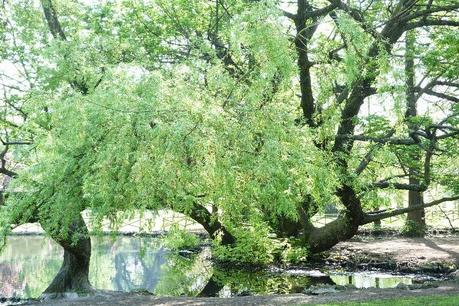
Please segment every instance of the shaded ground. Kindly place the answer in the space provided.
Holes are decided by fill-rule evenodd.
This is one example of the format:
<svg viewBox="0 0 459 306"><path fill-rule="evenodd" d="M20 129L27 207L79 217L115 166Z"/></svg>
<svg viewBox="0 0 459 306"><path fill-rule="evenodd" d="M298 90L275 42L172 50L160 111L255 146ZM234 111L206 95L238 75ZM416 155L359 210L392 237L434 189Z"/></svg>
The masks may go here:
<svg viewBox="0 0 459 306"><path fill-rule="evenodd" d="M324 260L326 265L345 267L351 269L377 269L404 272L416 272L447 273L456 269L459 265L459 236L454 236L441 238L437 237L425 238L401 238L393 237L377 239L360 237L350 241L340 243L329 252ZM292 294L286 295L250 296L227 298L160 297L138 293L105 292L91 297L82 297L75 299L68 299L30 303L30 305L54 305L59 306L82 305L271 305L314 304L349 301L365 301L374 299L455 294L459 294L459 281L454 281L440 282L436 288L408 290L404 289L350 289L343 291L318 295Z"/></svg>
<svg viewBox="0 0 459 306"><path fill-rule="evenodd" d="M447 237L410 238L388 237L378 239L365 237L358 237L352 241L342 242L335 246L329 253L326 259L325 263L335 266L340 266L349 269L373 269L390 270L398 272L448 273L453 271L459 268L459 236L451 236Z"/></svg>
<svg viewBox="0 0 459 306"><path fill-rule="evenodd" d="M64 300L30 304L33 305L54 305L59 306L82 305L120 305L193 305L283 305L314 304L349 301L365 301L375 299L394 298L416 296L430 296L452 294L459 294L459 284L451 282L443 284L437 288L420 289L416 290L388 289L380 289L348 290L343 292L326 294L315 296L299 294L260 296L251 296L227 298L198 298L176 297L157 297L149 295L138 294L132 293L128 294L118 293L105 293L95 297L79 298L75 300Z"/></svg>

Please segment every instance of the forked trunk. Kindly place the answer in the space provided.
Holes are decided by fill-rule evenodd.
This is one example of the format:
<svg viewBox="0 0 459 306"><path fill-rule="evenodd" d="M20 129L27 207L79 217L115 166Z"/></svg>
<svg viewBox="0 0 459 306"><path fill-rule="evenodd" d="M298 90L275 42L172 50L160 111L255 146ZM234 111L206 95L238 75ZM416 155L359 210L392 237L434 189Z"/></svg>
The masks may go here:
<svg viewBox="0 0 459 306"><path fill-rule="evenodd" d="M235 237L219 222L217 218L210 213L207 208L195 202L190 210L186 210L181 207L176 207L175 210L188 216L195 221L204 227L204 228L212 239L216 238L219 235L221 235L221 244L226 245L234 244L236 241Z"/></svg>

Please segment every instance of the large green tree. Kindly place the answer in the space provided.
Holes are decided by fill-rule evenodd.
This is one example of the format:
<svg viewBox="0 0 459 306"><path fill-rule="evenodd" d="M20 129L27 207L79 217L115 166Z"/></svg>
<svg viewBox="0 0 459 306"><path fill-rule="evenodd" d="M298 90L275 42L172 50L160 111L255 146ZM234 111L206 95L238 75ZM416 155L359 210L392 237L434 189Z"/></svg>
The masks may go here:
<svg viewBox="0 0 459 306"><path fill-rule="evenodd" d="M206 229L211 237L225 245L216 252L245 261L245 257L233 253L249 249L264 262L270 261L268 233L273 233L317 253L355 235L360 225L459 199L458 161L459 112L456 94L459 83L457 53L459 46L457 1L402 0L398 1L298 1L294 4L278 1L218 0L171 1L85 2L16 0L3 2L1 37L5 47L0 50L4 65L15 65L21 73L5 75L16 80L4 81L3 144L5 151L15 148L10 158L21 165L12 173L4 157L1 172L13 178L1 216L4 234L19 224L36 221L65 249L63 266L46 292L92 290L88 280L90 240L81 212L87 209L94 229L99 229L107 218L116 226L137 212L171 209L191 217ZM387 196L405 191L418 193L440 186L445 193L440 199L392 210ZM341 210L337 219L320 228L313 226L311 218L332 203ZM403 42L412 30L418 33L412 62ZM373 112L364 110L371 104Z"/></svg>

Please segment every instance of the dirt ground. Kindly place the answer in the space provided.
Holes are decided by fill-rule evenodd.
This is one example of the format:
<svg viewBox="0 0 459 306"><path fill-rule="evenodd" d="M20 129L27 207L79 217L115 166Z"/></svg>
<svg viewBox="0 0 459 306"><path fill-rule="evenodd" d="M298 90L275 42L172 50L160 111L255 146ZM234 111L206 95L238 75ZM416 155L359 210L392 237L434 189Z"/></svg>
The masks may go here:
<svg viewBox="0 0 459 306"><path fill-rule="evenodd" d="M94 305L136 305L140 306L153 305L259 305L288 305L311 304L317 304L350 301L364 301L374 299L378 299L427 296L443 295L452 294L459 295L459 284L453 282L443 283L443 284L436 288L410 290L396 289L376 289L348 290L343 292L318 295L290 294L286 295L254 296L247 296L228 298L203 298L181 297L157 297L150 295L146 295L131 293L100 293L96 296L73 299L67 299L34 303L29 305L45 305L66 306L81 305L85 306Z"/></svg>
<svg viewBox="0 0 459 306"><path fill-rule="evenodd" d="M357 238L352 241L340 243L330 251L325 260L327 265L338 265L358 269L370 269L374 268L389 269L393 271L443 273L443 275L457 269L459 265L459 236L452 237L412 238L400 238L394 237L378 239ZM54 305L59 306L82 305L281 305L314 304L349 301L363 301L373 299L392 298L416 296L459 294L459 280L449 280L438 284L436 288L410 290L406 289L350 289L340 292L317 295L293 294L286 295L250 296L227 298L162 297L137 293L100 292L94 296L71 299L64 299L31 303L28 305Z"/></svg>
<svg viewBox="0 0 459 306"><path fill-rule="evenodd" d="M337 265L351 269L375 269L390 270L400 272L448 273L453 271L459 269L459 236L450 236L446 237L409 238L387 237L378 239L362 237L358 237L350 241L340 243L331 250L326 260L328 264Z"/></svg>

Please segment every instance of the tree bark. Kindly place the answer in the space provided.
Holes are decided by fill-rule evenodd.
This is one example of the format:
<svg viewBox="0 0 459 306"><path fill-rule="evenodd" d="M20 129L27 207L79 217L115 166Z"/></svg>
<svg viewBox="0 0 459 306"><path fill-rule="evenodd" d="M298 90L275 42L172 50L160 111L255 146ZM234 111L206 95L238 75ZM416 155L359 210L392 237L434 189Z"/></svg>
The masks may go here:
<svg viewBox="0 0 459 306"><path fill-rule="evenodd" d="M235 237L207 210L207 208L197 203L194 203L191 209L187 210L179 207L173 207L173 209L188 216L198 223L203 226L208 233L212 239L218 237L216 236L221 235L221 241L223 245L227 245L234 244L236 241Z"/></svg>
<svg viewBox="0 0 459 306"><path fill-rule="evenodd" d="M308 251L312 254L316 254L328 250L335 245L342 241L347 240L351 238L356 234L358 230L359 224L357 224L345 215L344 216L340 216L335 220L319 228L313 227L310 232L306 241L308 247Z"/></svg>
<svg viewBox="0 0 459 306"><path fill-rule="evenodd" d="M89 281L89 268L91 253L91 242L88 230L82 217L80 216L71 224L69 231L68 239L63 239L54 235L50 235L56 242L64 248L64 254L63 263L58 273L43 294L46 297L58 297L67 292L88 293L94 291ZM76 238L76 241L72 240Z"/></svg>
<svg viewBox="0 0 459 306"><path fill-rule="evenodd" d="M198 297L214 297L218 296L218 293L224 288L224 284L219 281L218 280L215 276L214 273L208 281L206 285L197 296Z"/></svg>
<svg viewBox="0 0 459 306"><path fill-rule="evenodd" d="M406 32L405 43L405 67L406 89L406 99L407 107L405 117L407 121L408 128L411 130L417 130L418 126L411 121L417 114L417 100L415 94L415 83L414 50L416 38L414 30ZM424 237L426 225L425 220L425 209L420 209L409 212L407 216L404 233L405 235L413 237ZM421 191L408 190L408 206L411 207L421 205L423 204L423 196ZM414 166L409 166L409 184L420 185L420 180L418 177L418 168ZM421 153L417 150L410 155L410 164L416 162L421 159Z"/></svg>
<svg viewBox="0 0 459 306"><path fill-rule="evenodd" d="M340 242L351 238L357 234L359 227L365 218L365 215L362 210L360 201L352 187L345 185L337 190L336 194L347 209L335 220L319 228L314 227L309 221L309 227L305 229L305 241L309 249L309 252L313 254L322 252L329 249Z"/></svg>
<svg viewBox="0 0 459 306"><path fill-rule="evenodd" d="M313 116L315 111L315 105L312 88L312 81L310 69L312 65L309 60L308 53L308 46L309 42L317 28L315 24L316 18L309 17L312 11L312 8L307 0L298 0L298 5L297 14L294 20L297 34L295 40L295 45L298 57L297 63L299 71L301 96L301 106L306 124L312 127L314 126ZM307 25L308 20L313 20L313 25Z"/></svg>
<svg viewBox="0 0 459 306"><path fill-rule="evenodd" d="M407 217L405 226L406 230L404 231L404 235L412 237L424 237L426 228L425 215L425 209L418 209L407 213ZM418 206L423 204L423 197L421 192L413 191L408 191L408 207ZM416 178L415 181L419 182ZM410 182L411 184L411 177Z"/></svg>

